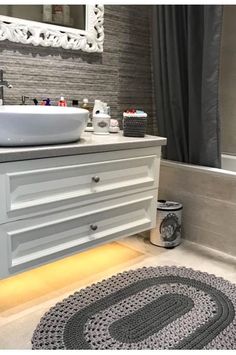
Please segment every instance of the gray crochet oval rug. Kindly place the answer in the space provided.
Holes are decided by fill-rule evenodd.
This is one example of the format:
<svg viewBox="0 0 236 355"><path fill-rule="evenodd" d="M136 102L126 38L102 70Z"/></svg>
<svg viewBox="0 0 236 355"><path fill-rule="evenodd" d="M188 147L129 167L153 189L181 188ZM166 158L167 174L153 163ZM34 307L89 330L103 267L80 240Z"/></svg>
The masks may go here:
<svg viewBox="0 0 236 355"><path fill-rule="evenodd" d="M39 349L236 349L236 285L213 275L187 268L170 266L170 267L146 267L121 273L101 282L92 285L75 293L54 306L43 316L32 337L32 349Z"/></svg>

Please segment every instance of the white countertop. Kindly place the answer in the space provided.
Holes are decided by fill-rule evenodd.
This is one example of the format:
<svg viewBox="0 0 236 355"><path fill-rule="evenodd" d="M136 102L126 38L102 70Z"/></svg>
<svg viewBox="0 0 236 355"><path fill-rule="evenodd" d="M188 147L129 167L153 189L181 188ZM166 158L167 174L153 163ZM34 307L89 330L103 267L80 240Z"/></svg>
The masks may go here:
<svg viewBox="0 0 236 355"><path fill-rule="evenodd" d="M165 145L167 141L164 137L146 135L144 138L128 137L123 136L123 132L106 135L95 135L94 133L84 132L79 141L72 143L53 145L16 147L0 147L0 162L6 162L53 157L84 154L119 150L128 149L132 149Z"/></svg>

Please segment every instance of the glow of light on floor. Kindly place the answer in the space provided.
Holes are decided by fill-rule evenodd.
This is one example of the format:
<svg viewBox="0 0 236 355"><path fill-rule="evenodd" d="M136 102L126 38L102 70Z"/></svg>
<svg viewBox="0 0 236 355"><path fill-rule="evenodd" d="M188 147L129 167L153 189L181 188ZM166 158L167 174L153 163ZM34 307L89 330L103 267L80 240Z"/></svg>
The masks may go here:
<svg viewBox="0 0 236 355"><path fill-rule="evenodd" d="M54 262L0 281L0 315L4 315L1 313L17 307L25 308L30 302L34 304L41 301L38 299L47 298L51 295L59 292L63 289L70 288L70 286L77 283L80 284L88 278L117 266L121 265L139 257L143 254L121 244L113 242L109 244L103 245Z"/></svg>

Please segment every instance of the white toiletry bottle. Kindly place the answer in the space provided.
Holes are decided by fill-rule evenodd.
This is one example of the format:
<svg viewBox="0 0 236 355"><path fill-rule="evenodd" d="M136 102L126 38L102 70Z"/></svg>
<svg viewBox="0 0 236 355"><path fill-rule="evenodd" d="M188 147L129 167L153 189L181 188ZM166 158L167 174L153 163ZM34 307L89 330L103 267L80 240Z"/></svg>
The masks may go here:
<svg viewBox="0 0 236 355"><path fill-rule="evenodd" d="M104 113L105 113L104 110L104 103L100 100L95 100L94 103L93 112L93 116L97 114Z"/></svg>
<svg viewBox="0 0 236 355"><path fill-rule="evenodd" d="M106 114L108 114L108 106L106 102L103 102L103 112Z"/></svg>
<svg viewBox="0 0 236 355"><path fill-rule="evenodd" d="M43 5L43 22L50 23L52 22L52 5Z"/></svg>
<svg viewBox="0 0 236 355"><path fill-rule="evenodd" d="M63 5L63 15L64 25L69 26L70 24L70 6L68 5Z"/></svg>

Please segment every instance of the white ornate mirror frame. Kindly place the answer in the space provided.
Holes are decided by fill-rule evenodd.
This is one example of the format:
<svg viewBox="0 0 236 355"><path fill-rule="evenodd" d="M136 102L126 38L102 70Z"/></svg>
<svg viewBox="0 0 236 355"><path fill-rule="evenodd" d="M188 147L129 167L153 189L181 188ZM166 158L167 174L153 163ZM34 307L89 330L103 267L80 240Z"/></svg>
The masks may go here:
<svg viewBox="0 0 236 355"><path fill-rule="evenodd" d="M104 5L86 5L86 30L82 30L43 23L5 16L0 15L0 41L6 40L26 44L32 44L36 46L40 45L46 47L61 47L65 49L80 50L87 52L103 52L104 33L104 29L103 25L104 21Z"/></svg>

